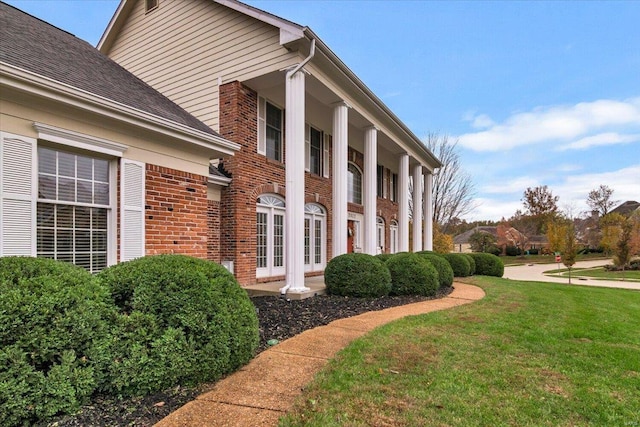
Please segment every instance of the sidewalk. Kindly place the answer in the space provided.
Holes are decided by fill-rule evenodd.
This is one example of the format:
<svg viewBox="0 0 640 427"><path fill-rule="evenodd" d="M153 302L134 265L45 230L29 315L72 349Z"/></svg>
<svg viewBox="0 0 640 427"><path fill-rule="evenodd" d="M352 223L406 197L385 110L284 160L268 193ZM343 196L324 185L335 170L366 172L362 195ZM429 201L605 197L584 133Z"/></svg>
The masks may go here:
<svg viewBox="0 0 640 427"><path fill-rule="evenodd" d="M371 312L348 318L334 321L327 325L306 331L264 351L240 370L218 382L211 391L201 395L157 423L157 427L202 426L248 427L276 426L279 418L289 410L304 388L337 352L354 340L382 325L406 316L415 315L446 309L476 301L484 297L484 291L476 286L454 282L454 291L445 298L417 303Z"/></svg>
<svg viewBox="0 0 640 427"><path fill-rule="evenodd" d="M568 284L568 277L552 277L544 274L545 271L554 270L558 268L558 264L524 264L526 265L510 266L505 267L504 273L503 277L513 280L526 281L536 281ZM580 272L575 272L576 276L571 278L571 284L576 285L600 287L616 288L640 290L640 282L599 280L594 278L580 277ZM607 265L613 263L609 258L602 260L582 261L575 263L574 268L588 268ZM559 268L566 268L563 264L559 263Z"/></svg>

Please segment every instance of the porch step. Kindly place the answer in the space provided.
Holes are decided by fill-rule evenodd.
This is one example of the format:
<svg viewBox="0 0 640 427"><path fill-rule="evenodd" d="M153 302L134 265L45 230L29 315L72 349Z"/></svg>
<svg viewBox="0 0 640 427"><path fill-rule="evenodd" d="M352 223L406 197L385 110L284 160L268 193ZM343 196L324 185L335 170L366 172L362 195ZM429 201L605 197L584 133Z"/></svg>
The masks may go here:
<svg viewBox="0 0 640 427"><path fill-rule="evenodd" d="M287 292L285 297L292 300L299 300L304 299L318 295L324 295L326 292L326 288L323 275L314 277L305 278L305 287L309 288L309 291L301 292ZM250 297L267 296L281 296L280 289L285 286L285 281L277 281L245 286L243 288L246 290Z"/></svg>

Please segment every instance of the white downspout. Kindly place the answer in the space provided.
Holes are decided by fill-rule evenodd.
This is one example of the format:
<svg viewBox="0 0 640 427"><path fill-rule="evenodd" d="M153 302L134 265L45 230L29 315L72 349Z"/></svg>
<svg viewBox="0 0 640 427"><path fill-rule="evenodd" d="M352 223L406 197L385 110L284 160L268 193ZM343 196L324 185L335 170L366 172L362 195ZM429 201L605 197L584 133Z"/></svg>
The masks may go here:
<svg viewBox="0 0 640 427"><path fill-rule="evenodd" d="M294 69L287 73L287 78L291 79L295 74L299 71L314 57L315 53L315 39L312 39L310 49L309 55L297 66ZM279 289L281 295L285 295L291 286L291 283L288 279L286 285Z"/></svg>

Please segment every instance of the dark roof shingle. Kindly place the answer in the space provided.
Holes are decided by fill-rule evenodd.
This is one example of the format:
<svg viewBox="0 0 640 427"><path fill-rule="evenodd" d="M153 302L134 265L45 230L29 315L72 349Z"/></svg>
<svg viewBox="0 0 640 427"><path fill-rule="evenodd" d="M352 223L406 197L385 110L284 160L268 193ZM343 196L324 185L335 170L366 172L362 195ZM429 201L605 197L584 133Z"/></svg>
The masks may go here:
<svg viewBox="0 0 640 427"><path fill-rule="evenodd" d="M216 132L102 53L88 43L60 29L4 3L0 3L0 61L85 91L165 119L212 135L219 136Z"/></svg>

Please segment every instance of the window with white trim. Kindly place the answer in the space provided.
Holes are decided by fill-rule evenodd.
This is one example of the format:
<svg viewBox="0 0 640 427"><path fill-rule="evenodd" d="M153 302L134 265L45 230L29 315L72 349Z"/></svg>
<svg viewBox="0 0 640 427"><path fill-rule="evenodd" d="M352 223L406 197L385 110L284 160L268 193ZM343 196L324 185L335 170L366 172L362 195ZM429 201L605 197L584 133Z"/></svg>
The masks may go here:
<svg viewBox="0 0 640 427"><path fill-rule="evenodd" d="M39 146L38 151L38 170L37 235L36 253L38 257L50 258L69 262L82 267L91 272L96 272L108 267L108 220L113 209L110 196L111 182L109 161L105 159Z"/></svg>
<svg viewBox="0 0 640 427"><path fill-rule="evenodd" d="M285 202L281 197L274 195L262 195L257 199L256 216L256 234L257 238L256 249L256 277L268 277L281 275L285 275L284 244L284 232Z"/></svg>
<svg viewBox="0 0 640 427"><path fill-rule="evenodd" d="M320 271L324 270L326 262L326 212L322 206L314 203L309 203L305 205L304 229L305 233L304 238L304 257L305 271Z"/></svg>
<svg viewBox="0 0 640 427"><path fill-rule="evenodd" d="M353 163L348 163L347 184L347 192L348 202L356 204L362 204L362 173L358 167Z"/></svg>
<svg viewBox="0 0 640 427"><path fill-rule="evenodd" d="M398 224L396 220L391 220L390 225L390 253L397 253L398 251Z"/></svg>
<svg viewBox="0 0 640 427"><path fill-rule="evenodd" d="M385 249L385 223L383 218L377 216L376 221L376 238L377 254L384 253Z"/></svg>
<svg viewBox="0 0 640 427"><path fill-rule="evenodd" d="M391 183L390 188L391 193L390 196L390 200L393 202L398 202L398 175L392 172L391 177Z"/></svg>
<svg viewBox="0 0 640 427"><path fill-rule="evenodd" d="M385 170L384 166L380 165L377 165L377 197L382 198L384 197L384 176Z"/></svg>
<svg viewBox="0 0 640 427"><path fill-rule="evenodd" d="M322 131L316 129L312 127L309 127L309 158L310 172L317 175L323 175L323 162L324 140Z"/></svg>
<svg viewBox="0 0 640 427"><path fill-rule="evenodd" d="M262 97L258 97L258 153L262 154L271 159L281 162L283 161L283 110L268 101Z"/></svg>

